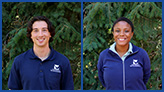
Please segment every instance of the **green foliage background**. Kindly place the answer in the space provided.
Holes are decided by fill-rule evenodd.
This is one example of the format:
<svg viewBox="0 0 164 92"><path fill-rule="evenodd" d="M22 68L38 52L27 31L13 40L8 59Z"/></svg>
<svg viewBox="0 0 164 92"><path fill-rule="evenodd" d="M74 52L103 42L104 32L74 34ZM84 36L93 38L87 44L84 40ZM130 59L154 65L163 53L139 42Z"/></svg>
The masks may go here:
<svg viewBox="0 0 164 92"><path fill-rule="evenodd" d="M2 41L3 39L2 46L2 89L4 90L8 90L7 84L8 78L13 61L14 58L18 55L26 51L31 48L32 48L32 41L31 43L29 39L27 39L26 34L27 23L32 17L37 16L41 16L41 15L45 16L50 19L50 20L53 24L54 25L56 34L55 33L54 40L50 44L54 49L63 54L70 60L73 75L74 81L74 89L77 90L81 89L81 81L78 80L81 80L81 47L81 17L81 3L77 2L47 2L3 2L2 5Z"/></svg>
<svg viewBox="0 0 164 92"><path fill-rule="evenodd" d="M160 2L87 2L83 3L83 17L84 15L83 24L83 58L84 56L83 65L83 88L86 89L95 90L104 89L98 79L97 63L99 56L100 52L109 47L114 41L111 29L113 22L118 18L123 16L128 18L133 22L134 26L134 35L131 41L133 44L146 50L150 58L151 62L151 76L146 86L148 90L161 90L162 88L162 3Z"/></svg>

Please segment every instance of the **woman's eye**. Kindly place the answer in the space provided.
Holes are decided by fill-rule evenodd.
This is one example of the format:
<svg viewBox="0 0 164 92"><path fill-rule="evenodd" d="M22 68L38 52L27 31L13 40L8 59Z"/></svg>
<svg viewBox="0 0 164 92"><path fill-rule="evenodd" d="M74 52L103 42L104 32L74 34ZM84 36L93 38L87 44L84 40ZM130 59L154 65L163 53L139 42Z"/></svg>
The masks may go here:
<svg viewBox="0 0 164 92"><path fill-rule="evenodd" d="M127 30L125 30L125 32L130 32Z"/></svg>
<svg viewBox="0 0 164 92"><path fill-rule="evenodd" d="M120 30L115 30L115 32L120 32Z"/></svg>

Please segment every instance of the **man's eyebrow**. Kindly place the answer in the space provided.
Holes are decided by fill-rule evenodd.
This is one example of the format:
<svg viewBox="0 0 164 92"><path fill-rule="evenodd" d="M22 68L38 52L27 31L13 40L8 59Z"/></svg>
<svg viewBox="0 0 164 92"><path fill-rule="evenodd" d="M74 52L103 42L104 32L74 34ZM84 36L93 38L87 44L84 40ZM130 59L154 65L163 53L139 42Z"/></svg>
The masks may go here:
<svg viewBox="0 0 164 92"><path fill-rule="evenodd" d="M32 29L36 29L38 28L34 28Z"/></svg>
<svg viewBox="0 0 164 92"><path fill-rule="evenodd" d="M42 29L49 29L47 27L43 27ZM32 28L35 29L39 29L37 28Z"/></svg>
<svg viewBox="0 0 164 92"><path fill-rule="evenodd" d="M43 27L42 29L49 29L47 27Z"/></svg>

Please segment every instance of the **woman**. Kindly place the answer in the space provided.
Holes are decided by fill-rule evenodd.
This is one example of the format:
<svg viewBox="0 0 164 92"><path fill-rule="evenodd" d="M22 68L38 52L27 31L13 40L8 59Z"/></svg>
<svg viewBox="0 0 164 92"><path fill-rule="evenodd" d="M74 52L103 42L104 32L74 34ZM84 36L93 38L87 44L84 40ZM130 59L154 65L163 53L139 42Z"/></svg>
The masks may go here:
<svg viewBox="0 0 164 92"><path fill-rule="evenodd" d="M145 50L142 49L132 44L130 41L134 33L134 27L132 23L129 19L122 17L115 21L112 27L113 36L115 41L110 47L100 53L100 54L97 66L99 79L104 87L108 90L146 90L146 84L150 76L150 62L149 57Z"/></svg>

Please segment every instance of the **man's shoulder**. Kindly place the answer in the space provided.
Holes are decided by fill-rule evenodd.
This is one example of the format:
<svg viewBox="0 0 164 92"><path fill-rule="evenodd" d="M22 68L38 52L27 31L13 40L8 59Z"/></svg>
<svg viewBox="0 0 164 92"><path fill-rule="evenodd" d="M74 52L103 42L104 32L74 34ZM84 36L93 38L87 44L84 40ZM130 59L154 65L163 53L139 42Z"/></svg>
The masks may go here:
<svg viewBox="0 0 164 92"><path fill-rule="evenodd" d="M30 55L32 55L30 53L31 49L28 50L24 52L25 53L20 54L17 56L16 56L14 60L17 61L19 60L23 60Z"/></svg>
<svg viewBox="0 0 164 92"><path fill-rule="evenodd" d="M54 52L53 57L54 58L56 59L54 60L58 60L62 62L69 62L69 59L64 55L53 49L53 54Z"/></svg>
<svg viewBox="0 0 164 92"><path fill-rule="evenodd" d="M61 53L57 52L59 51L53 50L55 51L57 56L59 56L56 58L64 59L68 59L66 56Z"/></svg>

